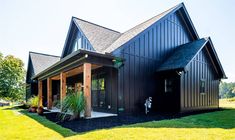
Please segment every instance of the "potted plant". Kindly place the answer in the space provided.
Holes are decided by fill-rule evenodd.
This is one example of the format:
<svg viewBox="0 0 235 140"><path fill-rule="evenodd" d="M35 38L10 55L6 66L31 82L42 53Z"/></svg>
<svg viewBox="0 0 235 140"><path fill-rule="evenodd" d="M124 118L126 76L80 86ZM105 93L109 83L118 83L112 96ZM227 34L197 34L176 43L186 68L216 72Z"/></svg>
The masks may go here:
<svg viewBox="0 0 235 140"><path fill-rule="evenodd" d="M29 111L30 112L36 113L37 112L37 108L38 106L39 100L38 96L34 96L30 98L28 102L29 106L30 106Z"/></svg>
<svg viewBox="0 0 235 140"><path fill-rule="evenodd" d="M41 106L37 108L37 112L39 115L43 115L43 107Z"/></svg>
<svg viewBox="0 0 235 140"><path fill-rule="evenodd" d="M65 118L68 114L73 114L68 118L71 120L80 118L80 114L83 110L84 111L85 106L85 102L84 93L81 91L73 92L75 91L68 93L67 94L67 95L62 102L62 109L61 118L59 119L64 120Z"/></svg>

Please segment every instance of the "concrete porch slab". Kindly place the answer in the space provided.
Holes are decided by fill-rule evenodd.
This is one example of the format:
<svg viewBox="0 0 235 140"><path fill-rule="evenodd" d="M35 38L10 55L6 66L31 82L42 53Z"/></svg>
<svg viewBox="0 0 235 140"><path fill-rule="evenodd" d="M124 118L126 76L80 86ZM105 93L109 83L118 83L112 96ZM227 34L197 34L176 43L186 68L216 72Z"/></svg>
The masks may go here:
<svg viewBox="0 0 235 140"><path fill-rule="evenodd" d="M91 117L84 118L87 119L99 118L108 117L117 116L117 114L109 113L101 112L91 111ZM44 107L45 111L46 110L50 112L45 112L46 114L50 113L61 112L61 110L55 107L52 107L52 109L47 109L47 107ZM84 112L83 114L82 112L80 117L84 117Z"/></svg>
<svg viewBox="0 0 235 140"><path fill-rule="evenodd" d="M92 111L91 113L91 117L85 118L88 119L99 118L108 117L117 116L117 114L109 113L100 112Z"/></svg>

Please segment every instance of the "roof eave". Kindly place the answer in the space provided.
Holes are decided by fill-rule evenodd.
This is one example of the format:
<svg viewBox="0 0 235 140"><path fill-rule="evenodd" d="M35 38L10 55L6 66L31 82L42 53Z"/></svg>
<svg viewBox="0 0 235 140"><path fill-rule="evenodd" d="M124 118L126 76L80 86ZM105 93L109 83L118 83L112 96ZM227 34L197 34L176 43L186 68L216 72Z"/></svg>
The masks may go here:
<svg viewBox="0 0 235 140"><path fill-rule="evenodd" d="M183 67L178 67L178 68L164 69L160 69L156 71L156 72L160 73L172 71L185 71L185 68Z"/></svg>
<svg viewBox="0 0 235 140"><path fill-rule="evenodd" d="M39 73L33 77L32 78L32 79L36 79L37 78L41 76L39 75L44 75L42 74L49 70L63 62L76 55L79 54L80 50L77 51L63 58L62 59L51 66Z"/></svg>
<svg viewBox="0 0 235 140"><path fill-rule="evenodd" d="M193 32L192 32L195 36L196 37L195 41L196 40L200 38L193 23L191 17L190 17L188 12L183 2L181 4L183 9L185 9L183 11L187 17L188 22L189 22Z"/></svg>
<svg viewBox="0 0 235 140"><path fill-rule="evenodd" d="M215 50L214 46L210 37L208 37L208 42L210 43L211 47L212 50L214 55L215 55L216 60L218 63L220 69L222 73L221 79L222 78L223 79L227 79L228 78L225 73L221 63Z"/></svg>
<svg viewBox="0 0 235 140"><path fill-rule="evenodd" d="M70 21L70 24L67 34L64 45L61 56L61 58L63 58L65 54L65 48L67 47L65 47L67 43L69 38L69 34L72 28L73 22L73 18L75 17L72 17Z"/></svg>
<svg viewBox="0 0 235 140"><path fill-rule="evenodd" d="M79 50L63 58L59 61L46 69L41 72L33 77L32 79L36 79L44 74L48 71L52 69L62 63L80 54L82 54L86 55L86 54L98 57L100 57L112 60L116 58L118 58L110 54L103 54L95 52L85 50L79 49Z"/></svg>

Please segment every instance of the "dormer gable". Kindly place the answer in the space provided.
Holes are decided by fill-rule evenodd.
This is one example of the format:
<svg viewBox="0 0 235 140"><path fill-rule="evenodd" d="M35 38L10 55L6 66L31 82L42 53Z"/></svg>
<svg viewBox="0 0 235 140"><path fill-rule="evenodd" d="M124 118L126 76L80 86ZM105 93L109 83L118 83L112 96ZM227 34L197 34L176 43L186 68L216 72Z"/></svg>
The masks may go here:
<svg viewBox="0 0 235 140"><path fill-rule="evenodd" d="M72 17L69 29L62 54L62 58L70 54L79 49L89 50L90 51L101 52L112 44L121 34L121 33L105 27L86 21L75 17Z"/></svg>

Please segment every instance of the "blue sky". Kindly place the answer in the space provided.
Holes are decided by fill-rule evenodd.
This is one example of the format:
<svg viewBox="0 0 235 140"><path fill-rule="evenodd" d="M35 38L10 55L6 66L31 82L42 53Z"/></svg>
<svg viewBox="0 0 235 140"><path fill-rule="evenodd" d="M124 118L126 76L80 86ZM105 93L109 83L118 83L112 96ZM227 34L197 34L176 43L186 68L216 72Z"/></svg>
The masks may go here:
<svg viewBox="0 0 235 140"><path fill-rule="evenodd" d="M27 66L28 52L33 51L57 55L61 55L62 50L72 16L74 16L96 23L109 28L123 32L136 25L172 7L182 2L184 2L192 20L200 37L204 37L211 36L213 42L225 71L229 79L226 81L235 81L235 65L234 61L235 51L235 7L234 9L235 1L231 0L187 0L183 1L177 0L115 0L36 0L0 0L0 51L5 55L12 54L22 59Z"/></svg>

